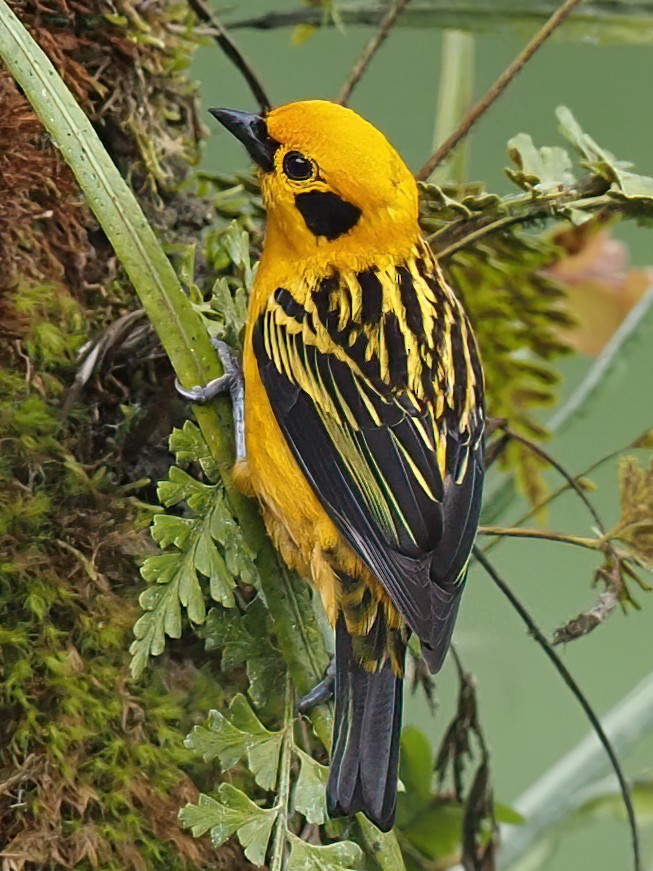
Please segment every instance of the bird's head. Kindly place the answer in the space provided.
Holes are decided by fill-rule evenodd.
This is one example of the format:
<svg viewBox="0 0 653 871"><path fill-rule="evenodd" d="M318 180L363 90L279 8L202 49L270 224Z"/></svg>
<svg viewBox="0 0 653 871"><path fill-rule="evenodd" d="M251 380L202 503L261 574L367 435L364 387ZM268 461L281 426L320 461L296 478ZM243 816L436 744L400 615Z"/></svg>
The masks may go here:
<svg viewBox="0 0 653 871"><path fill-rule="evenodd" d="M212 114L243 143L261 170L262 188L268 216L266 247L273 245L278 253L301 259L332 261L343 255L362 260L372 260L379 254L400 256L412 247L419 233L417 187L411 172L382 133L350 109L325 101L304 101L282 106L263 116L223 109L211 110Z"/></svg>

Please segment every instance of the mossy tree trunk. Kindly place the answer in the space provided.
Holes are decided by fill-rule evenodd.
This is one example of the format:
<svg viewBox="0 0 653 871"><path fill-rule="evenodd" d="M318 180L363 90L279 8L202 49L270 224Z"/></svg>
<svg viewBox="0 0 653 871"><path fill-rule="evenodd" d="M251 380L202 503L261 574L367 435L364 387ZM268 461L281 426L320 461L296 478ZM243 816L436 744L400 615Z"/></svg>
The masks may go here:
<svg viewBox="0 0 653 871"><path fill-rule="evenodd" d="M206 660L197 642L181 643L138 684L128 682L130 645L139 585L135 559L149 548L146 531L155 503L154 483L167 470L166 436L184 411L173 399L171 371L149 329L131 313L139 304L65 163L8 72L0 67L0 438L0 817L0 855L6 868L235 868L249 866L237 846L215 849L181 831L177 819L178 808L196 796L207 770L196 771L182 740L192 724L235 687ZM201 200L176 190L198 155L199 124L192 83L181 73L196 46L189 36L190 13L184 4L163 0L151 3L17 0L10 4L60 70L163 238L188 239L212 219L211 209ZM76 356L84 344L116 321L125 327L108 335L99 369L88 384L75 384Z"/></svg>

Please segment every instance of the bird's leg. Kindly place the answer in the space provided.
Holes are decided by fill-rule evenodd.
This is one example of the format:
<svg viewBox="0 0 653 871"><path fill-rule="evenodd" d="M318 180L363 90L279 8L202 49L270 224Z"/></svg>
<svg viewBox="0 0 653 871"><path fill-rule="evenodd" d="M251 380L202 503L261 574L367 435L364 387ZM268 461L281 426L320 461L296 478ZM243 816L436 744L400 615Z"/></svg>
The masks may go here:
<svg viewBox="0 0 653 871"><path fill-rule="evenodd" d="M180 395L193 402L203 404L220 395L229 392L232 402L236 448L236 461L244 460L246 456L244 421L244 382L242 368L237 358L226 343L218 339L212 338L211 343L216 350L224 368L224 374L202 386L196 385L189 389L183 388L175 378L175 386Z"/></svg>
<svg viewBox="0 0 653 871"><path fill-rule="evenodd" d="M336 671L335 662L335 658L332 656L324 678L312 689L298 700L297 705L297 709L300 714L305 714L313 708L320 704L324 704L332 699L334 695L335 675Z"/></svg>

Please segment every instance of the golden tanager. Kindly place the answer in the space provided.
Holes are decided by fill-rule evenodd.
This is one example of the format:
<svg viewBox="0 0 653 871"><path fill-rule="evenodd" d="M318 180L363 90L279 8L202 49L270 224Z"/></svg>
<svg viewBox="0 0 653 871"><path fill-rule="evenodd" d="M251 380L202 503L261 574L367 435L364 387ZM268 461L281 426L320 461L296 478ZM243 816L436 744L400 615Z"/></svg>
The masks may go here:
<svg viewBox="0 0 653 871"><path fill-rule="evenodd" d="M419 229L417 184L402 159L378 130L351 110L322 100L283 105L264 116L224 109L210 111L243 144L259 168L267 219L264 248L252 288L243 350L244 410L236 415L238 456L234 475L244 491L258 498L269 533L286 563L310 580L318 591L335 634L335 720L327 796L328 811L333 817L361 811L381 829L390 829L395 817L404 660L408 637L415 632L430 670L438 672L448 649L479 518L484 470L483 375L471 324ZM194 399L210 399L228 382L239 406L242 399L242 380L226 355L228 374L213 385L182 392Z"/></svg>

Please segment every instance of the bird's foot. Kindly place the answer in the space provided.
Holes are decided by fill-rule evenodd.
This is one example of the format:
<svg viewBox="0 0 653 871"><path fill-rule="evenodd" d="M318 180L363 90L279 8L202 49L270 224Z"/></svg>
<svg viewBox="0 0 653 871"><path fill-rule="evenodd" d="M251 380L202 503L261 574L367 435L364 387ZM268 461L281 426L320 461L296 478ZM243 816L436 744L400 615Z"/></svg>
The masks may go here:
<svg viewBox="0 0 653 871"><path fill-rule="evenodd" d="M230 394L232 402L236 445L236 460L245 460L244 405L244 381L242 368L238 359L229 347L224 341L213 338L210 342L216 350L223 366L224 374L202 386L196 385L189 389L182 387L179 381L175 378L175 386L179 394L186 399L196 403L203 404L227 392Z"/></svg>
<svg viewBox="0 0 653 871"><path fill-rule="evenodd" d="M331 700L334 696L335 680L335 658L332 657L324 678L312 689L298 700L297 705L297 709L300 714L305 714L318 705L323 704Z"/></svg>

